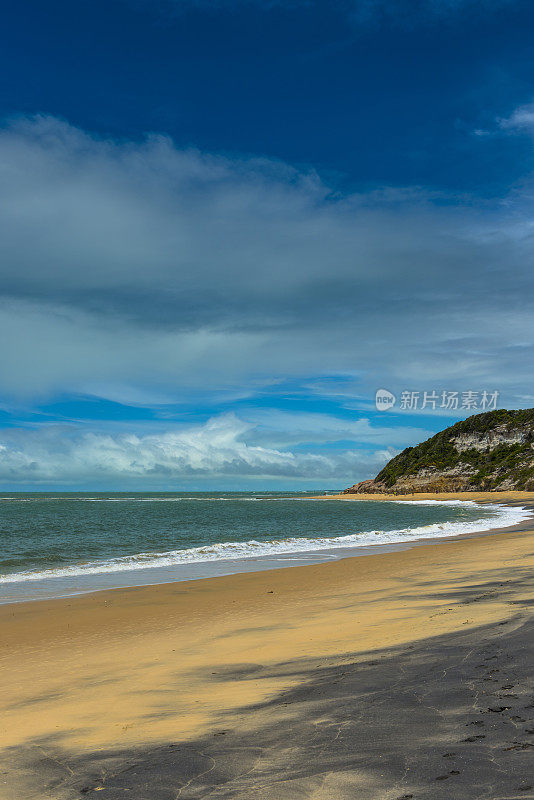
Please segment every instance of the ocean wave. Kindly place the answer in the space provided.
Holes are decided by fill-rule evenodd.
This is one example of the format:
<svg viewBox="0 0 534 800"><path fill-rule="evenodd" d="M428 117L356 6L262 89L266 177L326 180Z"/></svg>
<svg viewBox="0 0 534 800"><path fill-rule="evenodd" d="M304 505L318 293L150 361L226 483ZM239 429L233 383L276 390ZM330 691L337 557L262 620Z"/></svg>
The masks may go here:
<svg viewBox="0 0 534 800"><path fill-rule="evenodd" d="M487 530L496 527L509 527L531 518L531 512L523 508L511 508L497 504L479 505L472 501L466 501L471 505L491 514L477 520L434 523L423 526L386 531L375 530L333 537L294 537L264 541L251 540L244 542L225 542L185 549L162 552L144 552L133 555L122 556L103 561L93 561L55 568L17 572L0 576L0 584L15 583L47 579L112 573L218 561L237 560L321 551L329 551L373 545L396 544L420 539L448 537ZM426 504L443 501L414 501ZM465 501L444 501L449 504Z"/></svg>
<svg viewBox="0 0 534 800"><path fill-rule="evenodd" d="M294 496L285 496L237 497L197 497L193 496L177 497L135 497L113 498L102 497L96 498L74 497L62 496L60 497L40 497L30 498L8 497L0 497L0 502L17 502L21 503L42 502L66 502L111 503L136 502L177 502L188 501L211 502L231 501L248 502L264 501L284 499L294 499Z"/></svg>
<svg viewBox="0 0 534 800"><path fill-rule="evenodd" d="M495 504L484 505L472 500L457 500L453 499L447 500L437 499L424 499L422 500L396 500L390 501L398 504L415 505L434 505L458 507L492 508L504 508Z"/></svg>

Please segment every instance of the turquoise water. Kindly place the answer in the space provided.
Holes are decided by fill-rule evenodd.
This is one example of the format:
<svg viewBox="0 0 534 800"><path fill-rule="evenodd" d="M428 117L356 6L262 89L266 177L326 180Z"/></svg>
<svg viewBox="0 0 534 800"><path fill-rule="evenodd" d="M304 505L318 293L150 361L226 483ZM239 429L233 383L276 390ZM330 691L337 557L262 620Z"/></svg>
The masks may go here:
<svg viewBox="0 0 534 800"><path fill-rule="evenodd" d="M167 493L22 493L0 495L0 601L21 590L25 597L113 585L158 582L163 569L165 581L256 568L259 559L268 559L270 563L302 561L341 556L362 547L397 544L421 538L444 536L518 522L526 515L521 510L471 504L329 501L300 500L302 493L247 492Z"/></svg>

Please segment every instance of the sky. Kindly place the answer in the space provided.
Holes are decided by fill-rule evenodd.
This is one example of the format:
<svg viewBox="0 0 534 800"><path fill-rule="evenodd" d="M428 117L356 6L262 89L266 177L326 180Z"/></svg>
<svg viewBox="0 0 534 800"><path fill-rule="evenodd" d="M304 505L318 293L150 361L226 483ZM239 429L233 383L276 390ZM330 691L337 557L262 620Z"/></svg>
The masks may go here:
<svg viewBox="0 0 534 800"><path fill-rule="evenodd" d="M238 490L340 488L375 475L391 456L459 420L486 409L533 407L534 171L534 6L517 0L230 0L29 0L4 8L0 37L0 481L1 490ZM394 395L389 408L376 407L378 389Z"/></svg>

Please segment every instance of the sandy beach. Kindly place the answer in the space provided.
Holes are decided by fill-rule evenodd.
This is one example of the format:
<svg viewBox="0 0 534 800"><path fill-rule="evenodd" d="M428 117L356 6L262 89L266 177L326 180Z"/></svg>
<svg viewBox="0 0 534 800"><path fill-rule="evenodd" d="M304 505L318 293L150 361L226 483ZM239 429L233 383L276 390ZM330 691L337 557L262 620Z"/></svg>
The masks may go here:
<svg viewBox="0 0 534 800"><path fill-rule="evenodd" d="M393 800L400 798L534 798L534 624L532 618L534 587L534 522L509 529L430 543L395 552L361 556L329 563L156 586L107 591L61 600L20 603L0 607L2 746L0 793L2 800L91 797L167 800L217 797L262 800L330 799ZM468 494L468 500L516 503L534 509L534 493Z"/></svg>
<svg viewBox="0 0 534 800"><path fill-rule="evenodd" d="M433 500L464 500L480 503L492 503L521 504L521 500L529 504L534 498L534 493L522 491L496 491L494 492L456 492L430 493L420 492L416 494L387 494L383 493L361 494L346 493L318 495L308 499L335 500L367 501L402 500L410 501Z"/></svg>

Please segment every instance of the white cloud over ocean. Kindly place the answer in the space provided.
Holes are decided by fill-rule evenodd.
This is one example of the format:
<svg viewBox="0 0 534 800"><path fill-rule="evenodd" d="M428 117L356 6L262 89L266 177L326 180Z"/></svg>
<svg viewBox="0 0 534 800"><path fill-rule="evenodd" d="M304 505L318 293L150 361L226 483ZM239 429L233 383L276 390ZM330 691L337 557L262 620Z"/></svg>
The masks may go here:
<svg viewBox="0 0 534 800"><path fill-rule="evenodd" d="M398 451L388 447L367 450L360 447L335 453L293 452L289 449L268 447L254 442L255 435L254 426L232 414L225 414L202 423L156 433L141 435L126 433L115 434L77 431L61 426L51 426L35 430L5 430L0 433L0 481L5 484L15 483L79 485L89 482L103 483L108 486L172 486L173 481L228 479L242 483L248 479L301 479L329 484L378 469ZM298 417L293 421L298 427Z"/></svg>

